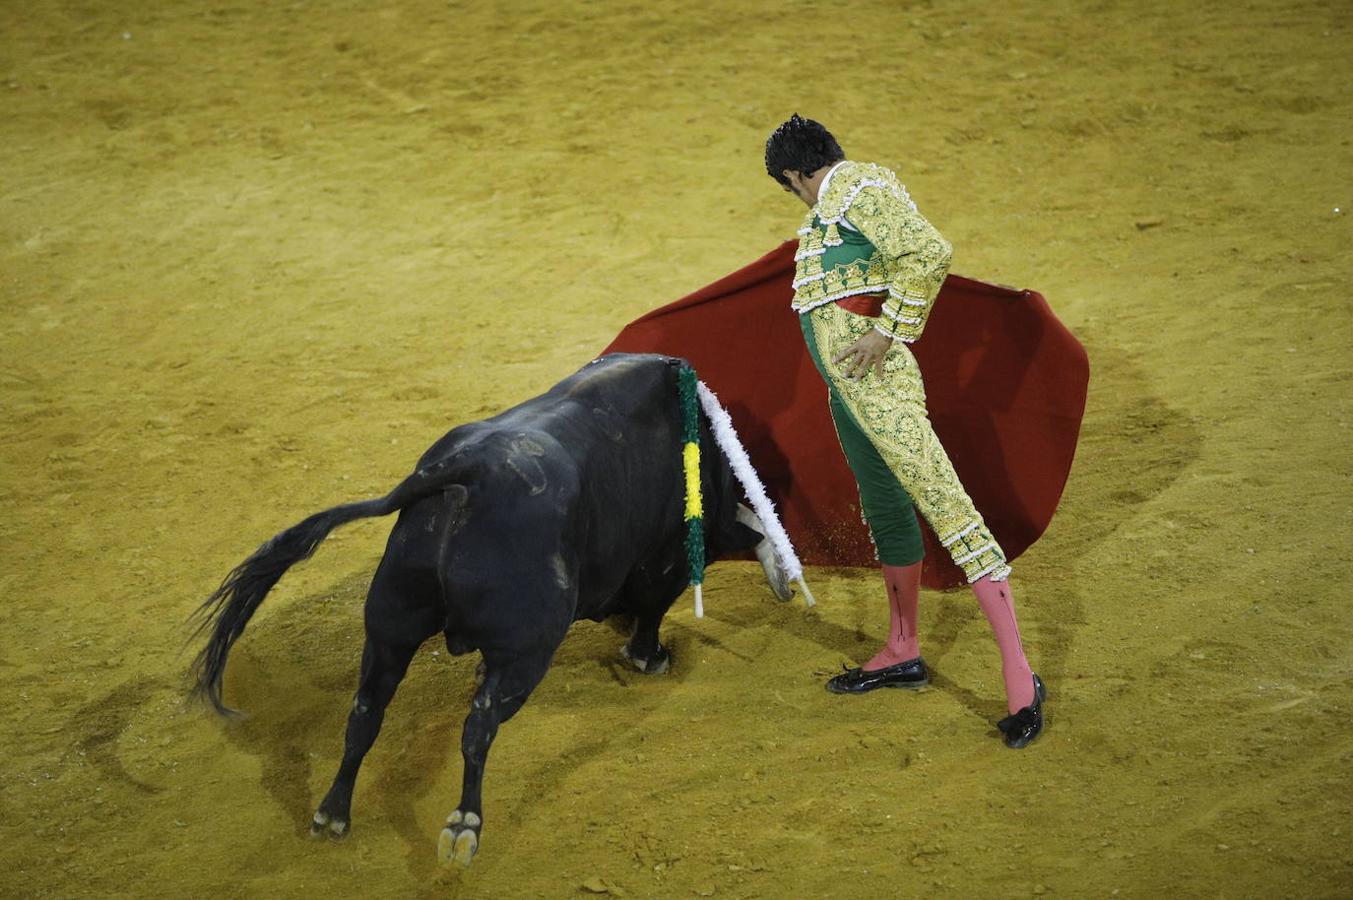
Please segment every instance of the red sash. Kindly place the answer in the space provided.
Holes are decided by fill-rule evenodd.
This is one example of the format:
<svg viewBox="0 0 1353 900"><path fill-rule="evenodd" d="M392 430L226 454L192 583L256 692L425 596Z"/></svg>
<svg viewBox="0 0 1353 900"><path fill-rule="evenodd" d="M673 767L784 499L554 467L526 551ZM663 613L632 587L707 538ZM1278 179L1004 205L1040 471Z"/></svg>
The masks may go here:
<svg viewBox="0 0 1353 900"><path fill-rule="evenodd" d="M836 301L837 305L846 310L858 315L874 318L879 317L882 313L884 299L880 296L863 294L852 296Z"/></svg>

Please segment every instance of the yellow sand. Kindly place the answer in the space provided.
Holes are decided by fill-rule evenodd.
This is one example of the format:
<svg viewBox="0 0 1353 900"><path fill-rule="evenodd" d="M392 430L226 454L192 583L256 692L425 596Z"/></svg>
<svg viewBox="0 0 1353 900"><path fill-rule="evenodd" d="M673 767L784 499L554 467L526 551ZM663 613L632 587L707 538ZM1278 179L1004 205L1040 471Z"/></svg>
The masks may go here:
<svg viewBox="0 0 1353 900"><path fill-rule="evenodd" d="M563 897L602 892L629 897L1348 896L1350 869L1353 634L1348 593L1353 27L1347 2L731 3L520 2L296 3L38 3L0 9L0 384L0 587L0 893L6 896ZM1058 519L1016 568L1014 584L1030 659L1049 685L1050 730L1027 752L1003 749L991 725L1004 712L995 644L967 593L922 595L922 649L937 674L933 690L842 699L821 690L826 675L872 654L886 624L881 588L870 570L810 570L820 606L777 605L748 563L712 570L701 622L683 597L664 628L676 662L667 677L635 675L617 659L621 637L602 625L576 627L524 712L503 728L489 760L482 851L469 871L441 870L434 841L460 790L459 734L476 663L430 643L416 660L359 781L349 841L312 844L305 827L337 764L360 651L362 597L390 521L347 527L280 584L233 654L226 697L253 717L230 725L184 705L184 617L257 543L316 509L385 492L445 429L532 396L588 360L630 319L745 264L792 234L802 209L760 170L765 133L794 110L826 120L854 157L890 164L957 250L956 272L1041 291L1089 349L1094 374L1079 456Z"/></svg>

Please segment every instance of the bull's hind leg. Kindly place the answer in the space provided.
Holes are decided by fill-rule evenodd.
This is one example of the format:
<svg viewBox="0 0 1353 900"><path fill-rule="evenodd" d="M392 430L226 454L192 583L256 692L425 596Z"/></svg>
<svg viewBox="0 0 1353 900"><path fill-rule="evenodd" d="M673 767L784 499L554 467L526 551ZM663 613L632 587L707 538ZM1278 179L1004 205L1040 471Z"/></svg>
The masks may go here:
<svg viewBox="0 0 1353 900"><path fill-rule="evenodd" d="M364 758L376 739L382 724L385 710L407 670L418 644L400 645L380 642L368 636L363 653L360 682L347 723L343 758L334 782L314 816L311 827L312 836L345 837L349 829L351 800L358 770Z"/></svg>
<svg viewBox="0 0 1353 900"><path fill-rule="evenodd" d="M483 822L482 801L482 782L487 755L500 724L509 720L523 705L544 676L553 654L553 649L523 654L504 664L487 659L485 677L474 697L462 732L462 750L464 761L463 788L459 806L448 817L438 843L439 858L445 865L454 862L468 866L477 851Z"/></svg>

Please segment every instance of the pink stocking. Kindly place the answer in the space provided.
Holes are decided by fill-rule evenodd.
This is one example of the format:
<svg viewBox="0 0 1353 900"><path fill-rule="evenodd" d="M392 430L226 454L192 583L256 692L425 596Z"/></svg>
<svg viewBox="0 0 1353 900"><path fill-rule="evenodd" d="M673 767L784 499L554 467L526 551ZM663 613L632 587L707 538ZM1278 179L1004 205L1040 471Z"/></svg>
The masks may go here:
<svg viewBox="0 0 1353 900"><path fill-rule="evenodd" d="M994 632L1001 656L1008 710L1012 714L1034 702L1034 690L1031 670L1023 652L1013 604L1013 596L1007 581L993 581L985 575L971 585L981 608Z"/></svg>
<svg viewBox="0 0 1353 900"><path fill-rule="evenodd" d="M906 566L882 566L889 599L890 613L890 628L887 642L883 648L861 668L867 671L872 671L917 658L919 654L917 634L917 617L921 562Z"/></svg>

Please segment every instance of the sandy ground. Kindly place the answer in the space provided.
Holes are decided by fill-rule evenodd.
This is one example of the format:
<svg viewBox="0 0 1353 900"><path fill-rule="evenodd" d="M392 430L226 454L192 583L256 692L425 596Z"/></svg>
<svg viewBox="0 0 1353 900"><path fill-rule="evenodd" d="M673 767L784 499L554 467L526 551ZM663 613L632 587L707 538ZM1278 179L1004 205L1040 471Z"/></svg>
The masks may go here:
<svg viewBox="0 0 1353 900"><path fill-rule="evenodd" d="M0 8L0 582L1 586L0 894L11 896L807 897L1352 895L1353 616L1348 612L1350 339L1353 12L1347 3L1050 2L983 3L688 3L672 9L631 2L35 3ZM819 607L777 606L747 563L713 570L704 621L681 599L665 628L676 666L660 679L628 672L609 627L577 626L527 708L501 731L488 765L483 847L470 870L440 869L435 835L460 794L459 737L475 663L430 643L416 660L358 784L350 839L313 844L305 825L335 770L360 651L361 602L389 521L348 527L281 583L234 652L226 696L253 716L230 725L184 704L185 616L263 538L326 505L385 492L443 430L534 395L593 356L630 318L740 267L792 234L801 210L760 171L764 134L793 110L827 121L852 156L890 164L957 249L956 272L1041 291L1089 349L1094 372L1080 453L1058 519L1015 570L1029 656L1050 687L1050 731L1025 753L1003 749L991 725L1003 712L996 647L966 592L922 595L922 646L937 679L923 694L835 698L820 688L824 674L871 654L885 624L878 578L869 570L812 570Z"/></svg>

